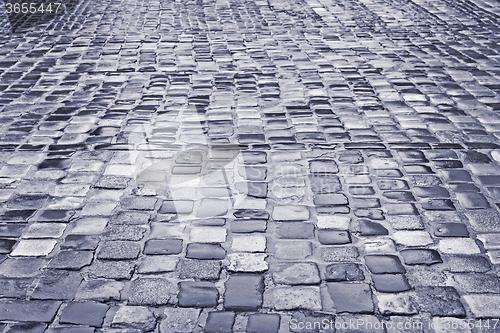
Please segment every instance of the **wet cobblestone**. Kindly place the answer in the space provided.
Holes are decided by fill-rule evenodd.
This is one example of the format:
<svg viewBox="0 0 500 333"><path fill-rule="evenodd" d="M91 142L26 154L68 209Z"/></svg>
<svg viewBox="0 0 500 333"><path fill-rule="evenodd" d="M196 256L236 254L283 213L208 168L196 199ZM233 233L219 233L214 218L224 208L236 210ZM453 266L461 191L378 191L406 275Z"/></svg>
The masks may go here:
<svg viewBox="0 0 500 333"><path fill-rule="evenodd" d="M499 318L500 292L500 139L499 4L492 0L396 0L303 0L159 1L65 0L63 12L38 24L16 21L0 6L0 332L161 332L249 332L262 333L321 332L452 332L445 325ZM500 327L480 330L476 327L463 332L497 332ZM395 324L410 325L412 329L396 330ZM364 324L351 328L352 321Z"/></svg>

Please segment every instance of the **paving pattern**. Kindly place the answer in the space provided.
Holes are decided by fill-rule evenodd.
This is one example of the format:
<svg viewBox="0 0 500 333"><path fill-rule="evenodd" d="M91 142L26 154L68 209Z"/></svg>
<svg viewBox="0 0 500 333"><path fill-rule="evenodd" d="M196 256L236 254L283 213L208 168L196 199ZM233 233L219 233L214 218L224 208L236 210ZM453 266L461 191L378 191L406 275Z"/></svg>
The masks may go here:
<svg viewBox="0 0 500 333"><path fill-rule="evenodd" d="M246 332L250 333L319 332L384 332L389 333L500 332L500 98L500 4L494 0L174 0L84 0L66 7L66 13L21 32L12 32L4 6L0 10L0 326L1 332L160 332Z"/></svg>

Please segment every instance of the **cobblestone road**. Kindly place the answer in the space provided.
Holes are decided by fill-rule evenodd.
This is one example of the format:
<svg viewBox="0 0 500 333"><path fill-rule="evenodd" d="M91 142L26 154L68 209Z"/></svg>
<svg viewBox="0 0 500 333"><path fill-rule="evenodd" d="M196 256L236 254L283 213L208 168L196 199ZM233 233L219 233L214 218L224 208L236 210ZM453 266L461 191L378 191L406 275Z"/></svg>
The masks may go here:
<svg viewBox="0 0 500 333"><path fill-rule="evenodd" d="M258 332L363 332L411 333L500 332L500 212L500 4L493 0L230 0L83 0L62 16L21 33L12 33L4 6L0 10L0 325L2 332Z"/></svg>

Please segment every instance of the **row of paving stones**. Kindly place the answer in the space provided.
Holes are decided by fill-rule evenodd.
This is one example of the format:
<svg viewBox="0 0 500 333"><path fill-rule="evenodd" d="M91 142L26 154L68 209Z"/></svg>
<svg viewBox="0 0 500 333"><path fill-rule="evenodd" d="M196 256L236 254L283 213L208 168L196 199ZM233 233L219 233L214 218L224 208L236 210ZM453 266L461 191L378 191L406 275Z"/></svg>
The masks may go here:
<svg viewBox="0 0 500 333"><path fill-rule="evenodd" d="M106 33L106 28L123 24L105 1L98 38L55 35L17 37L4 45L7 70L2 73L4 113L3 151L16 150L17 156L7 152L2 170L5 182L3 219L6 223L4 253L10 255L0 266L6 276L5 296L31 300L5 304L5 319L49 323L57 312L56 324L88 325L78 330L94 331L93 327L129 327L142 330L158 329L163 332L190 331L293 331L289 309L303 309L317 314L337 311L396 315L390 321L442 323L452 319L445 316L498 317L498 278L490 263L497 264L496 230L498 223L496 188L498 84L496 67L495 19L462 4L337 2L273 3L250 2L218 5L218 11L240 24L234 33L230 24L203 19L205 6L164 7L178 11L179 15L147 15L153 36ZM179 143L206 143L207 137L214 143L238 142L246 169L228 165L227 173L207 176L201 190L161 188L165 173L188 174L202 173L201 150L178 157ZM142 156L134 150L152 150L159 163L136 178ZM351 321L360 319L375 324L381 319L370 315L337 315L335 319L363 332L377 329L351 326ZM224 27L224 35L184 34L185 29L204 25L213 31ZM295 312L296 321L308 322L334 318L326 314L312 319ZM402 30L412 19L404 12L415 12L421 25ZM162 21L176 27L158 34ZM231 202L236 193L248 196L242 201ZM24 258L48 254L48 260ZM268 24L273 35L260 35ZM39 323L32 330L44 331L46 324ZM139 133L137 141L131 140L128 132ZM28 317L40 310L46 317ZM98 151L73 153L89 147ZM5 329L14 331L21 326L14 324ZM433 319L413 314L431 313ZM62 307L60 301L78 301ZM28 53L37 44L42 48ZM96 315L80 316L85 311Z"/></svg>
<svg viewBox="0 0 500 333"><path fill-rule="evenodd" d="M124 288L130 293L125 297L131 305L159 305L171 303L183 306L216 307L221 293L214 282L181 282L177 287L165 278L143 278L143 274L160 273L176 271L175 278L214 281L221 278L221 260L226 257L226 250L216 243L226 243L228 231L224 226L228 224L232 235L230 250L227 272L267 272L266 236L258 233L266 231L267 221L271 216L275 235L268 240L279 239L269 253L277 262L270 261L272 280L264 289L264 276L260 274L230 274L224 285L223 305L226 310L254 311L262 306L277 310L288 310L299 308L310 310L329 310L322 305L321 288L299 286L320 284L322 275L316 263L309 261L296 263L292 261L312 259L318 251L323 262L342 262L325 266L324 277L326 294L333 299L333 310L368 313L375 311L370 285L365 283L345 284L340 281L363 281L369 275L377 292L402 292L411 288L403 275L406 271L396 253L393 241L389 238L370 238L387 235L391 226L398 225L393 237L399 245L414 247L426 246L434 242L428 232L415 230L425 229L416 209L406 210L398 209L399 216L386 226L380 224L380 217L360 219L360 239L365 243L354 242L357 246L322 247L321 245L352 244L357 227L351 227L347 197L338 193L341 186L337 180L321 183L330 197L341 202L318 202L318 206L342 210L325 215L318 215L316 226L311 222L311 211L304 205L275 206L270 217L265 210L236 210L233 216L249 218L232 221L220 218L189 221L196 225L190 231L184 260L170 256L182 253L184 239L171 237L187 235L185 224L151 221L151 231L142 251L145 255L135 271L141 277L132 281L127 288L121 282L108 282L108 299L116 299L119 289ZM70 222L72 227L61 246L63 250L55 255L29 294L30 299L72 299L86 288L95 289L96 285L83 283L81 274L49 269L78 270L92 262L94 250L99 246L96 258L88 271L88 277L127 280L132 277L135 264L129 261L138 258L141 252L140 244L152 216L148 213L159 207L160 214L179 213L169 200L157 205L158 197L138 196L122 199L123 207L136 210L119 213L109 221L103 217L82 217ZM417 307L411 304L409 295L377 295L377 309L385 313L412 314L421 309L434 315L465 315L459 296L453 287L426 286L432 274L444 276L442 271L430 270L414 274L412 286L416 287ZM39 220L31 224L11 256L40 256L48 253L57 242L39 237L59 237L71 215L67 211L49 211L42 212ZM449 256L445 271L469 274L452 274L458 288L465 292L491 292L498 288L498 280L494 276L479 274L490 270L490 265L484 257L472 256ZM37 275L45 260L9 258L0 265L4 274L11 278L32 277ZM429 265L443 262L438 251L430 249L407 249L400 252L405 265ZM442 238L437 249L442 253L471 255L481 253L476 244L461 238ZM439 225L433 234L437 237L467 237L467 227L456 220L454 224ZM470 295L465 297L469 305L480 306L476 315L483 316L485 310L495 314L494 303L484 303L485 296ZM23 298L31 282L28 278L27 284L20 286L7 282L6 294ZM310 176L338 177L338 166L330 151L329 171L324 169ZM360 151L340 151L339 156L361 157ZM264 152L253 152L254 162L263 162ZM368 270L359 265L360 249L365 253L364 261ZM44 252L29 242L35 240L47 247ZM456 216L439 213L436 218L458 219ZM273 287L273 284L300 285L296 287ZM103 289L99 289L97 300L103 301ZM319 160L312 160L309 169L315 172L314 165ZM15 219L14 209L5 215ZM308 241L315 238L315 228L319 243ZM44 218L54 222L59 219L58 223L43 223ZM280 239L295 239L300 241L288 242ZM374 169L392 172L396 169ZM192 211L190 207L182 213L188 214ZM100 245L95 235L101 235ZM352 178L341 176L343 180Z"/></svg>

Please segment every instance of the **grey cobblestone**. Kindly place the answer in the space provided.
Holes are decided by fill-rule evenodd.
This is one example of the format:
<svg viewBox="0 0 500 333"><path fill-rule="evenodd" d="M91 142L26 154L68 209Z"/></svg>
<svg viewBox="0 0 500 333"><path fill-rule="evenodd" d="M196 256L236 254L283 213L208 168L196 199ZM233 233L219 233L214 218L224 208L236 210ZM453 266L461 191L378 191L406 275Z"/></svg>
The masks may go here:
<svg viewBox="0 0 500 333"><path fill-rule="evenodd" d="M332 321L338 325L358 320L374 326L383 322L436 324L498 317L500 202L500 94L498 33L500 5L492 0L260 1L256 0L159 2L151 1L65 1L61 14L34 24L13 21L6 5L0 8L0 331L50 332L309 332L290 323ZM323 329L327 332L383 332L364 328ZM438 333L447 329L415 329L407 332Z"/></svg>

